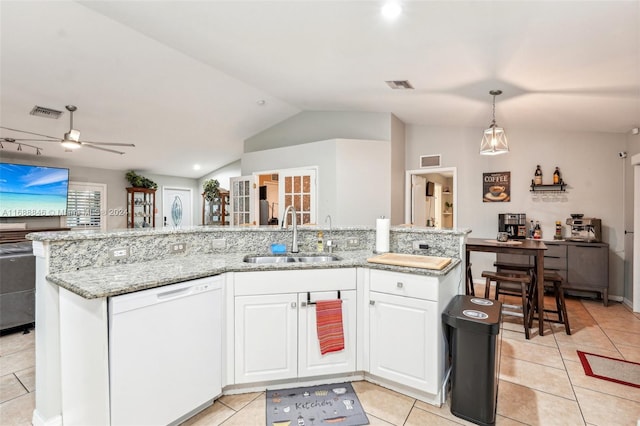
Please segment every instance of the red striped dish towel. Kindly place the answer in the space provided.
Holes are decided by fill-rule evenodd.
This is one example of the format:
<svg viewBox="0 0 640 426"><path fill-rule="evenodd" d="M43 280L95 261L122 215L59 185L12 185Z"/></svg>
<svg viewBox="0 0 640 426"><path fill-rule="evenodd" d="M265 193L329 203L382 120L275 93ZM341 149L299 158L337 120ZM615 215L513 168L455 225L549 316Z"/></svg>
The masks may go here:
<svg viewBox="0 0 640 426"><path fill-rule="evenodd" d="M344 338L342 312L342 300L339 299L335 300L321 300L316 302L316 314L317 334L319 341L321 354L323 355L327 353L340 351L344 349Z"/></svg>

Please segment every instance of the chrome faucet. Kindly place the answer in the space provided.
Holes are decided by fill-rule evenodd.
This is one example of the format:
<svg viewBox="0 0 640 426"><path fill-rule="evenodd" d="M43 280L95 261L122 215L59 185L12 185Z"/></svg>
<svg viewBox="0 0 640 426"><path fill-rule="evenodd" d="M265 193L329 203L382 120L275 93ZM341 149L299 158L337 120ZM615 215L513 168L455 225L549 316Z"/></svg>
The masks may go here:
<svg viewBox="0 0 640 426"><path fill-rule="evenodd" d="M298 253L299 251L298 247L297 234L297 220L296 211L293 205L290 205L286 207L281 223L281 229L287 229L287 216L290 210L292 214L292 221L291 219L293 230L292 244L291 251L293 253Z"/></svg>
<svg viewBox="0 0 640 426"><path fill-rule="evenodd" d="M332 231L332 220L330 215L327 215L325 219L325 224L328 220L329 224L329 232L328 239L325 244L325 250L330 253L332 253L335 246L333 240L331 239Z"/></svg>

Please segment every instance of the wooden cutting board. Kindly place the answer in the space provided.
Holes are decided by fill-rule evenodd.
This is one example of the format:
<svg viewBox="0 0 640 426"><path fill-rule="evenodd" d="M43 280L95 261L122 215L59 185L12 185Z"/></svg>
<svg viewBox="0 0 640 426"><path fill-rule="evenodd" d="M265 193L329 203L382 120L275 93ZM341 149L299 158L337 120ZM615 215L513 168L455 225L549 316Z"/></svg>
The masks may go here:
<svg viewBox="0 0 640 426"><path fill-rule="evenodd" d="M379 255L367 259L368 262L399 266L439 270L442 269L451 263L452 259L448 258L431 256L416 255L393 253L387 253Z"/></svg>

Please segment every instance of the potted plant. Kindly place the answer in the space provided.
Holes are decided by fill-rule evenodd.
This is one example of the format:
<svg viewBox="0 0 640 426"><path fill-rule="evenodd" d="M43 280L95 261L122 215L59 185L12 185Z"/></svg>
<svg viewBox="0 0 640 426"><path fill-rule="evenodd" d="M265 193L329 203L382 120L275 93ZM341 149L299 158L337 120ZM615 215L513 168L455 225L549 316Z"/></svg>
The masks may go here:
<svg viewBox="0 0 640 426"><path fill-rule="evenodd" d="M445 206L445 212L447 212L447 213L452 209L453 205L451 202L447 201L446 200L444 204Z"/></svg>
<svg viewBox="0 0 640 426"><path fill-rule="evenodd" d="M210 202L219 197L219 181L216 179L209 179L203 183L204 198Z"/></svg>
<svg viewBox="0 0 640 426"><path fill-rule="evenodd" d="M207 223L209 224L213 223L214 209L214 201L219 198L219 181L216 179L207 179L203 184L203 195L205 200L208 204L207 219Z"/></svg>
<svg viewBox="0 0 640 426"><path fill-rule="evenodd" d="M125 174L125 177L131 186L136 188L140 188L157 189L157 184L151 180L147 178L137 174L133 171L130 171Z"/></svg>

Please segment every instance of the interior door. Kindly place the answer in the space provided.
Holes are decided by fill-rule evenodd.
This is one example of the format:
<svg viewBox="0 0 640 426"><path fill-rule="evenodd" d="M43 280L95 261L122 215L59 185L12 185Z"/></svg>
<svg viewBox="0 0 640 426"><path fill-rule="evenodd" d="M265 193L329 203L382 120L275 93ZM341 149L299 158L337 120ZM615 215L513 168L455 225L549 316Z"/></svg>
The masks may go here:
<svg viewBox="0 0 640 426"><path fill-rule="evenodd" d="M178 227L187 227L192 225L193 212L192 209L193 202L192 197L192 190L188 188L183 188L163 187L163 207L162 211L163 217L163 226Z"/></svg>
<svg viewBox="0 0 640 426"><path fill-rule="evenodd" d="M419 226L425 226L427 221L426 189L426 178L422 177L423 176L412 175L411 205L412 211L411 224Z"/></svg>
<svg viewBox="0 0 640 426"><path fill-rule="evenodd" d="M232 226L243 225L256 225L256 205L257 195L255 180L255 176L240 176L238 177L230 178L230 215L231 219L230 223Z"/></svg>
<svg viewBox="0 0 640 426"><path fill-rule="evenodd" d="M317 224L317 206L316 169L289 169L287 170L279 171L279 198L278 207L279 213L278 217L282 217L285 210L289 205L293 205L296 211L297 221L298 225ZM289 217L287 223L291 223Z"/></svg>

